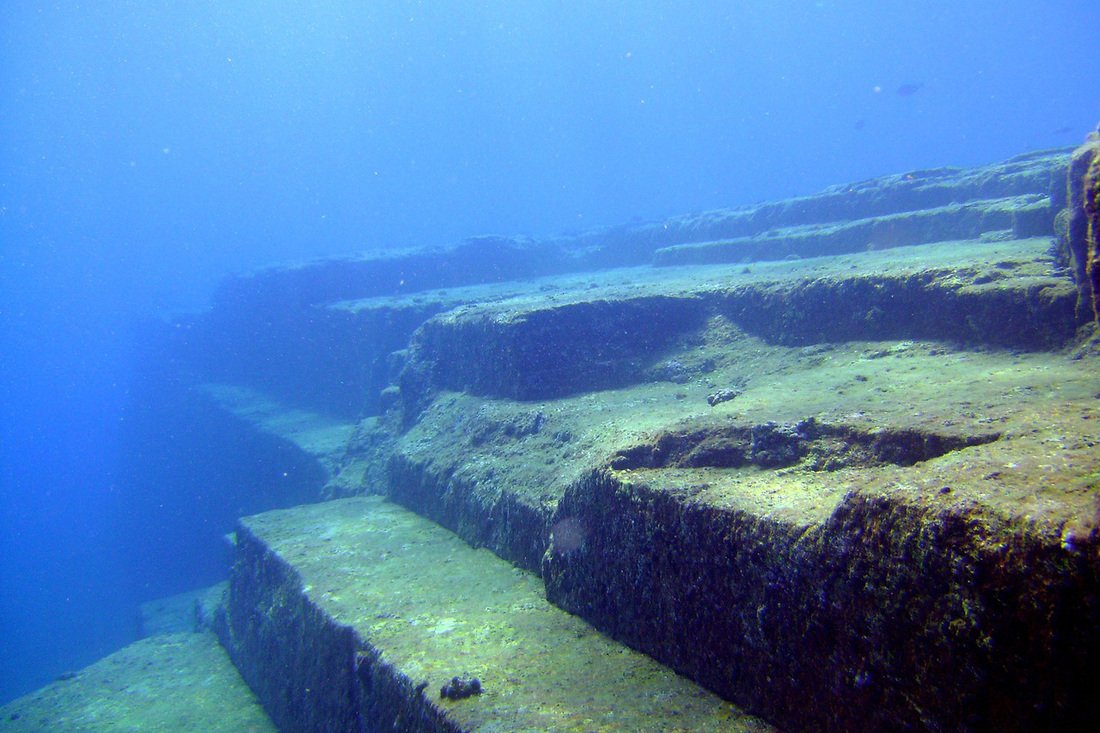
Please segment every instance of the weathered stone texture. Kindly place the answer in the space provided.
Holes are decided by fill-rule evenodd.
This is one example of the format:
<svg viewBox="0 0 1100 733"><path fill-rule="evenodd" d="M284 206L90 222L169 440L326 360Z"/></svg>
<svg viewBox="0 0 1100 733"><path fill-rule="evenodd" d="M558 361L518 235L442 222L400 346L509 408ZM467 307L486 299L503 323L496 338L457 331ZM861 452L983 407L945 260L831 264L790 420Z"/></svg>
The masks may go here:
<svg viewBox="0 0 1100 733"><path fill-rule="evenodd" d="M254 690L279 730L322 731L362 731L358 702L360 693L355 671L357 644L351 629L333 622L301 592L301 579L291 566L267 548L245 525L238 526L236 537L236 557L230 581L230 600L215 628L246 683Z"/></svg>
<svg viewBox="0 0 1100 733"><path fill-rule="evenodd" d="M1074 150L1068 172L1067 186L1068 190L1065 229L1060 234L1063 238L1062 246L1079 290L1078 310L1082 318L1088 318L1100 323L1100 237L1100 132L1092 132L1085 144Z"/></svg>
<svg viewBox="0 0 1100 733"><path fill-rule="evenodd" d="M703 702L698 730L721 728L730 708L538 600L540 581L500 561L539 572L549 599L711 690L792 730L1044 730L1088 725L1094 660L1100 657L1100 556L1095 389L1091 362L1061 354L1082 322L1078 286L1095 292L1098 164L1072 160L1078 188L1064 191L1069 152L1052 150L977 169L918 171L835 188L810 196L543 241L484 238L443 250L314 263L240 278L225 287L213 312L178 330L183 364L256 390L235 412L314 455L330 472L325 496L382 493L420 517L373 496L242 519L230 601L218 624L225 643L279 725L288 730L493 730L530 729L639 729L669 711L667 688ZM1059 225L1078 235L1071 276L1051 253L1052 213L1068 195L1080 216ZM437 699L434 693L466 664L485 677L487 694L468 700ZM337 414L330 422L291 420L292 415ZM597 665L622 655L631 671ZM736 715L747 730L764 724Z"/></svg>
<svg viewBox="0 0 1100 733"><path fill-rule="evenodd" d="M1047 235L1053 230L1053 220L1048 195L1031 194L1004 199L955 203L941 207L853 220L832 221L771 229L754 235L724 240L675 245L655 250L654 265L710 264L782 259L788 257L817 257L952 240L977 239L985 235L1018 238Z"/></svg>
<svg viewBox="0 0 1100 733"><path fill-rule="evenodd" d="M745 286L733 285L720 301L719 310L747 331L779 344L803 344L864 339L901 338L921 339L934 338L960 343L1031 349L1059 348L1074 337L1073 285L1050 277L998 282L1007 274L994 268L987 272L943 270L933 265L920 271L878 275L860 275Z"/></svg>
<svg viewBox="0 0 1100 733"><path fill-rule="evenodd" d="M567 552L547 551L543 566L549 599L712 689L792 730L1048 730L1084 725L1091 717L1095 658L1100 652L1100 559L1095 535L1084 546L1067 548L1022 526L1009 526L971 510L852 493L821 526L793 524L693 501L691 487L657 491L640 478L601 470L569 492L559 507L558 518L573 517L592 528L582 548Z"/></svg>
<svg viewBox="0 0 1100 733"><path fill-rule="evenodd" d="M559 306L550 301L512 311L460 309L425 322L413 341L413 357L427 363L432 387L525 400L533 400L622 386L636 379L645 359L652 356L682 332L702 323L702 304L691 297L659 296L652 297L581 300Z"/></svg>
<svg viewBox="0 0 1100 733"><path fill-rule="evenodd" d="M1086 236L1085 268L1087 277L1087 287L1091 294L1092 307L1094 318L1100 324L1100 141L1091 143L1091 161L1084 176L1083 197L1084 214L1087 219Z"/></svg>
<svg viewBox="0 0 1100 733"><path fill-rule="evenodd" d="M389 459L389 498L448 528L473 545L486 547L499 556L529 570L537 571L548 537L552 505L541 505L532 501L523 491L510 486L503 476L494 481L455 469L455 464L417 459L399 450Z"/></svg>
<svg viewBox="0 0 1100 733"><path fill-rule="evenodd" d="M543 599L538 579L487 553L473 549L437 525L376 497L342 500L242 519L225 634L236 660L283 731L393 731L456 733L463 731L548 731L576 733L597 729L615 733L680 730L702 733L768 733L774 729L638 653L620 647L577 618L551 606ZM455 676L478 678L483 692L465 699L445 699L440 689Z"/></svg>
<svg viewBox="0 0 1100 733"><path fill-rule="evenodd" d="M80 671L69 672L45 687L0 706L0 731L6 733L111 733L201 731L205 733L276 733L276 729L213 635L207 632L157 633L120 649Z"/></svg>

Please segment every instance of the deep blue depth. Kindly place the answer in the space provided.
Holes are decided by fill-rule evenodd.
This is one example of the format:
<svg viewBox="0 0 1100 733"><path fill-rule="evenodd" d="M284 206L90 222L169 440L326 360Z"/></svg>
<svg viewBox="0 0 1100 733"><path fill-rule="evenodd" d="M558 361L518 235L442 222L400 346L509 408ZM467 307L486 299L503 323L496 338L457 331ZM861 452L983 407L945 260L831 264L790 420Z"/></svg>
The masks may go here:
<svg viewBox="0 0 1100 733"><path fill-rule="evenodd" d="M1077 144L1100 119L1094 52L1100 5L1095 2L807 2L795 1L647 3L441 0L429 2L149 2L39 3L10 0L0 10L0 704L132 640L139 602L215 581L223 568L156 554L156 539L177 532L224 533L238 512L262 510L236 495L209 495L208 486L233 484L223 456L197 453L192 471L160 473L133 435L166 434L185 448L196 430L217 431L168 409L157 424L130 425L127 406L144 397L132 378L136 323L174 310L202 308L219 276L263 263L383 247L442 244L485 233L543 235L814 192L827 185L917 168L986 163L1035 149ZM231 444L225 452L257 459L290 501L309 471L265 444ZM138 502L120 489L136 461L153 477ZM148 525L142 509L155 506L179 522Z"/></svg>

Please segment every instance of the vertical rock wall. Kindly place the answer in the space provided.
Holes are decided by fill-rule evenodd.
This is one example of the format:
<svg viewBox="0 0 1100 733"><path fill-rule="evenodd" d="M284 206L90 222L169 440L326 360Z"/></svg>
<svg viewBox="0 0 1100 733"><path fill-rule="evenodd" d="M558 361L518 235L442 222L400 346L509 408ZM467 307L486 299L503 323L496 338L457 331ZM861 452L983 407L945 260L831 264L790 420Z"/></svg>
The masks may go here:
<svg viewBox="0 0 1100 733"><path fill-rule="evenodd" d="M1022 527L1009 526L975 512L942 511L925 504L852 493L823 525L803 527L744 512L678 500L667 492L603 471L572 488L559 506L559 516L571 515L600 530L589 534L582 549L570 552L548 551L542 564L548 599L722 695L790 730L1072 730L1092 716L1099 616L1096 557L1057 546Z"/></svg>
<svg viewBox="0 0 1100 733"><path fill-rule="evenodd" d="M1100 323L1100 132L1090 145L1091 161L1084 178L1084 213L1087 219L1086 242L1086 271L1091 292L1094 318Z"/></svg>
<svg viewBox="0 0 1100 733"><path fill-rule="evenodd" d="M1084 319L1090 319L1100 323L1100 239L1100 130L1090 133L1085 143L1075 151L1072 157L1068 177L1068 225L1065 235L1069 261L1080 295L1077 312Z"/></svg>

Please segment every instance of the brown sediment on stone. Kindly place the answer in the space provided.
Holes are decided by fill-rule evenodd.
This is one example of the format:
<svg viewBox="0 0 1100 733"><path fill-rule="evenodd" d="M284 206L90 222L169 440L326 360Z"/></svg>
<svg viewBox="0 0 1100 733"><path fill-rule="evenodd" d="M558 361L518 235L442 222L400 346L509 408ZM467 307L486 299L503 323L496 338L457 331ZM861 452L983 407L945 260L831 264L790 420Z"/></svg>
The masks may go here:
<svg viewBox="0 0 1100 733"><path fill-rule="evenodd" d="M971 455L984 445L1002 445L1002 452L971 469L984 474L1000 471L998 461L1017 464L1029 454L1055 456L1045 443L1025 441L1023 434L1089 445L1093 390L1086 366L1061 356L966 351L931 342L878 342L796 348L773 345L737 332L727 320L717 317L647 369L650 380L620 389L531 403L452 393L438 394L411 429L398 440L390 464L389 496L437 521L477 546L484 546L522 566L534 568L547 541L556 506L571 486L594 467L702 469L693 482L704 482L728 469L746 469L737 476L771 475L776 468L786 471L768 490L780 496L785 483L803 474L854 468L873 478L889 467L952 465L953 456ZM738 398L711 407L707 397L726 383L738 385ZM956 487L980 500L986 488L1006 492L1004 484L980 484ZM1079 466L1062 474L1065 481L1094 462L1073 452Z"/></svg>
<svg viewBox="0 0 1100 733"><path fill-rule="evenodd" d="M545 602L541 580L484 551L477 551L437 525L376 497L335 501L242 519L224 634L239 666L283 730L550 731L768 731L772 728L641 654L621 647L581 620ZM440 693L455 678L478 681L481 692L458 700Z"/></svg>
<svg viewBox="0 0 1100 733"><path fill-rule="evenodd" d="M1073 274L1079 290L1078 308L1082 317L1100 322L1100 224L1100 132L1092 132L1084 143L1073 152L1067 176L1067 203L1064 216L1064 229L1060 230L1061 246Z"/></svg>
<svg viewBox="0 0 1100 733"><path fill-rule="evenodd" d="M1085 174L1083 195L1084 213L1088 221L1086 233L1086 273L1091 293L1092 306L1094 318L1100 324L1100 141L1094 141L1091 145L1091 161Z"/></svg>
<svg viewBox="0 0 1100 733"><path fill-rule="evenodd" d="M616 390L530 403L442 393L397 446L394 497L434 517L469 540L523 563L533 548L501 547L497 537L525 535L504 512L485 511L484 497L507 494L530 510L541 539L552 537L542 565L551 600L775 723L798 729L870 729L966 725L996 729L1005 709L1032 727L1081 719L1089 711L1077 676L1088 674L1087 653L1100 652L1097 570L1097 411L1089 366L1060 355L970 351L917 342L782 347L739 333L718 316L647 372L658 380ZM706 398L720 384L738 384L738 398L711 407ZM432 512L465 503L470 516L456 525L453 514ZM397 484L415 474L416 495ZM1067 649L1066 633L1075 634L1080 646ZM1033 675L1050 681L1029 687Z"/></svg>

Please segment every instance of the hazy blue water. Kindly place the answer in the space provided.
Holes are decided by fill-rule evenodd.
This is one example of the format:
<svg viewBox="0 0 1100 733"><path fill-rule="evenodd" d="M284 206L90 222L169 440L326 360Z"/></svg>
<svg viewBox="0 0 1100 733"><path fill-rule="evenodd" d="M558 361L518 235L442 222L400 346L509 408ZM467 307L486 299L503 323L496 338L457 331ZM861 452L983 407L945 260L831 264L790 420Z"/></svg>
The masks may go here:
<svg viewBox="0 0 1100 733"><path fill-rule="evenodd" d="M142 520L117 503L119 430L130 388L130 327L136 318L177 308L201 307L218 275L255 264L381 246L442 243L481 233L545 234L811 192L826 185L914 168L985 163L1037 148L1074 144L1100 119L1094 43L1100 8L1096 2L688 2L682 3L416 2L9 2L0 5L0 612L0 701L38 685L65 669L80 666L132 638L135 603L172 585L145 587L150 558L127 555L118 540L121 521L132 531ZM922 85L914 94L897 94L904 85Z"/></svg>

